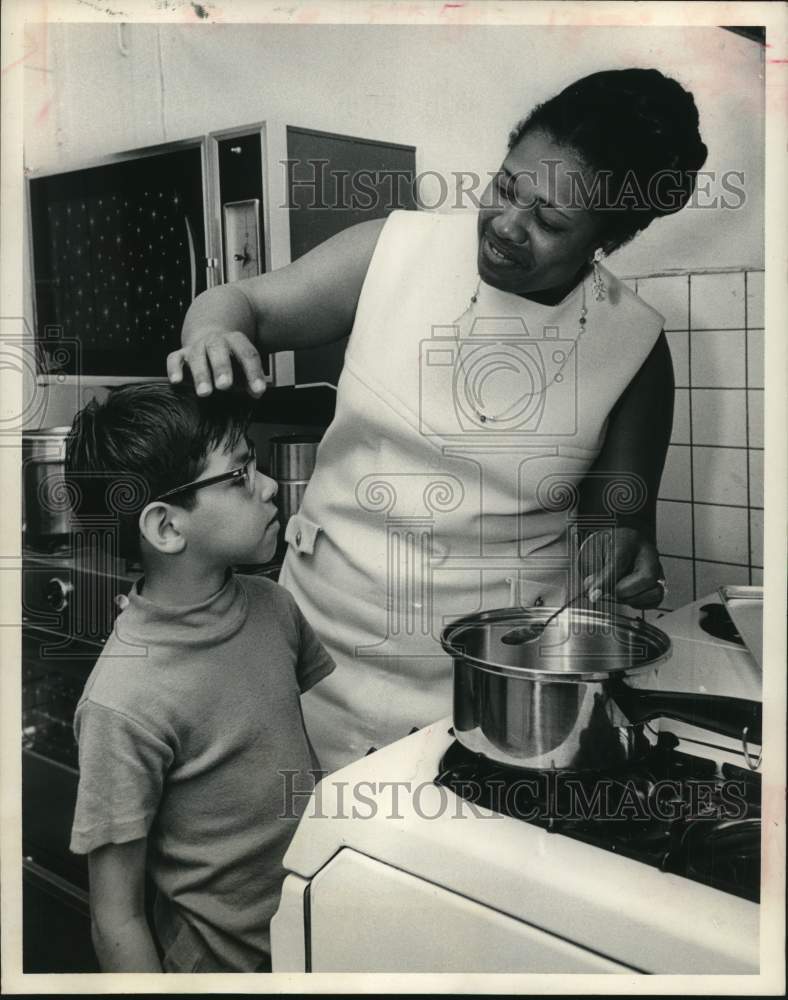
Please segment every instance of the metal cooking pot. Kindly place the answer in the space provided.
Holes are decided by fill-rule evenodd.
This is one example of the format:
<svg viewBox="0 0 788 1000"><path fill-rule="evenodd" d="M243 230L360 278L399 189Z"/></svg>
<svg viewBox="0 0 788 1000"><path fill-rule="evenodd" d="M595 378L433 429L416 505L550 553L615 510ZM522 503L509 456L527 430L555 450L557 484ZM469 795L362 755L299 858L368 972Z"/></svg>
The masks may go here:
<svg viewBox="0 0 788 1000"><path fill-rule="evenodd" d="M559 616L541 631L540 627L556 608L503 608L466 616L444 628L440 643L454 661L454 698L453 725L458 742L498 763L522 768L588 770L610 769L639 755L650 738L641 724L664 716L757 744L761 742L761 704L743 699L653 690L658 664L671 656L671 639L659 629L638 619L591 609L574 609Z"/></svg>
<svg viewBox="0 0 788 1000"><path fill-rule="evenodd" d="M26 545L38 549L50 549L66 541L72 526L70 493L65 482L65 443L70 428L66 425L38 430L23 432L23 528Z"/></svg>
<svg viewBox="0 0 788 1000"><path fill-rule="evenodd" d="M277 481L278 487L276 502L279 513L281 543L288 522L291 516L298 511L314 468L318 446L322 438L318 434L291 434L271 438L270 468L272 477Z"/></svg>

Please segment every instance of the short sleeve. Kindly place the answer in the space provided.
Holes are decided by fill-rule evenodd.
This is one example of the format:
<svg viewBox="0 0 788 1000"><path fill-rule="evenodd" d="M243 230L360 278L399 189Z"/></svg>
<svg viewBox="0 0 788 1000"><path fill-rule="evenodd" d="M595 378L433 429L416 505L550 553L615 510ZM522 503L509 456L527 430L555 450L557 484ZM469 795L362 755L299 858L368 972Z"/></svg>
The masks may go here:
<svg viewBox="0 0 788 1000"><path fill-rule="evenodd" d="M70 848L76 854L86 854L105 844L127 842L147 836L160 802L165 776L174 756L171 748L138 723L118 711L88 700L79 705L75 718L75 734L78 740L80 776Z"/></svg>
<svg viewBox="0 0 788 1000"><path fill-rule="evenodd" d="M298 607L293 600L293 605L299 637L298 659L296 669L297 677L301 693L305 692L334 670L335 662L325 649L314 631Z"/></svg>

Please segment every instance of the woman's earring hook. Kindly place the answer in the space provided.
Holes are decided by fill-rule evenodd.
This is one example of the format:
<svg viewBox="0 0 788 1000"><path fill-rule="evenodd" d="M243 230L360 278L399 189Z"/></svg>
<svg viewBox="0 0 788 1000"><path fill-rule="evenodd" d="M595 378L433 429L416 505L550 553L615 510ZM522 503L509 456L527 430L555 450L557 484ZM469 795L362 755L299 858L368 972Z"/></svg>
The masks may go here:
<svg viewBox="0 0 788 1000"><path fill-rule="evenodd" d="M600 269L599 264L604 255L603 249L599 246L594 253L593 258L593 272L592 289L595 301L600 301L606 298L607 289Z"/></svg>

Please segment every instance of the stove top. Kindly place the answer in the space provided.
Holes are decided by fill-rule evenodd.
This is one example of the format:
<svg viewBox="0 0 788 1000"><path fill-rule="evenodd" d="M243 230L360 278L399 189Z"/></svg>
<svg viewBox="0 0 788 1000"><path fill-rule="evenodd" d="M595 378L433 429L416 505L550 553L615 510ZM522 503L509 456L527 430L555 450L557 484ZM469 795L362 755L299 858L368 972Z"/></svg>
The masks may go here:
<svg viewBox="0 0 788 1000"><path fill-rule="evenodd" d="M642 756L617 770L597 773L552 770L532 771L498 765L454 742L442 757L435 781L467 801L555 833L693 880L757 903L760 895L760 831L761 779L758 773L743 767L688 755L677 750L678 740L671 733L661 733L655 747L644 744Z"/></svg>

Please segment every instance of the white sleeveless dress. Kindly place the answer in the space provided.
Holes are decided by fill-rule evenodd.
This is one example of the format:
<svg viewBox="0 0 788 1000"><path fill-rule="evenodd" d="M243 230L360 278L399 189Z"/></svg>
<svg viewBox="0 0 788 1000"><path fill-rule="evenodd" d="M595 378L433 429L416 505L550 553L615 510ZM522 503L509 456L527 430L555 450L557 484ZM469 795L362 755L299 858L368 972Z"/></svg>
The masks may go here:
<svg viewBox="0 0 788 1000"><path fill-rule="evenodd" d="M588 279L555 307L542 306L480 282L476 266L476 216L394 212L384 225L364 282L338 388L336 414L319 447L316 466L301 507L287 526L288 551L279 581L288 588L338 665L334 672L301 699L307 727L323 766L331 771L451 712L452 664L438 642L443 627L458 616L483 609L539 603L556 606L566 597L572 556L571 497L601 449L609 413L654 346L664 319L606 270L607 299L595 302ZM618 490L621 510L633 499L637 486L624 481ZM584 301L587 308L586 325L578 323Z"/></svg>

